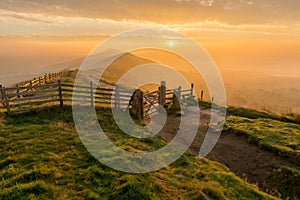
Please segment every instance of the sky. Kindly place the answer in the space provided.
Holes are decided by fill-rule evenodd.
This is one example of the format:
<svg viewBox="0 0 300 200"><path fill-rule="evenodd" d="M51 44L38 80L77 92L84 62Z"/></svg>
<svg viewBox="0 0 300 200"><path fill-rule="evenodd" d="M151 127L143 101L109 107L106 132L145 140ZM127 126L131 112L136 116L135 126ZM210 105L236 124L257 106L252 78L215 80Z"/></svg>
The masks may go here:
<svg viewBox="0 0 300 200"><path fill-rule="evenodd" d="M0 5L0 41L1 45L0 54L1 61L0 68L12 71L21 68L34 69L87 55L100 42L120 32L137 28L154 27L164 27L185 34L200 43L211 55L222 68L241 63L237 60L243 60L245 65L260 66L254 64L252 60L265 59L266 64L281 59L280 63L288 61L292 66L299 54L300 34L300 1L296 0L147 0L143 1L137 0L88 0L84 1L76 0L55 0L51 1L41 0L1 0Z"/></svg>
<svg viewBox="0 0 300 200"><path fill-rule="evenodd" d="M110 37L121 32L137 28L157 27L167 28L186 35L192 38L205 48L217 65L227 85L233 84L232 80L243 81L251 71L256 76L269 76L300 77L299 61L300 55L300 0L143 0L54 0L50 1L42 0L0 0L0 7L0 84L11 84L18 78L32 76L33 72L40 73L46 70L51 70L50 65L84 57L100 43Z"/></svg>
<svg viewBox="0 0 300 200"><path fill-rule="evenodd" d="M216 32L234 33L242 35L246 32L252 32L254 35L259 34L268 34L277 32L276 35L285 35L287 34L295 36L299 35L300 18L300 3L296 0L148 0L144 1L134 0L115 0L111 1L103 0L88 0L84 1L72 0L56 0L52 1L38 0L31 0L27 1L19 0L1 0L0 8L1 35L8 36L21 36L25 37L36 36L49 36L108 35L115 34L121 31L138 27L151 26L163 26L194 35L197 33L217 31Z"/></svg>

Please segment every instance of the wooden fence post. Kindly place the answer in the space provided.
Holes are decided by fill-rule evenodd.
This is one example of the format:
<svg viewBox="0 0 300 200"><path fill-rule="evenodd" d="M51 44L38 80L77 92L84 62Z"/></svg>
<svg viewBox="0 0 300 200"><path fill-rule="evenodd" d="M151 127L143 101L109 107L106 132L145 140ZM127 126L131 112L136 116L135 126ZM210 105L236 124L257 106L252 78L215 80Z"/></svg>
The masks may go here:
<svg viewBox="0 0 300 200"><path fill-rule="evenodd" d="M115 88L115 100L114 104L115 108L120 108L120 92L119 88L120 90L119 85L116 85Z"/></svg>
<svg viewBox="0 0 300 200"><path fill-rule="evenodd" d="M5 106L4 100L4 96L2 86L1 84L0 86L1 98L3 106Z"/></svg>
<svg viewBox="0 0 300 200"><path fill-rule="evenodd" d="M39 86L41 86L41 77L39 77Z"/></svg>
<svg viewBox="0 0 300 200"><path fill-rule="evenodd" d="M7 113L10 114L10 113L11 109L10 111L9 98L7 92L7 90L5 88L1 87L1 92L3 96L5 106L7 110Z"/></svg>
<svg viewBox="0 0 300 200"><path fill-rule="evenodd" d="M90 85L90 97L91 107L94 107L94 101L93 88L93 83L91 80Z"/></svg>
<svg viewBox="0 0 300 200"><path fill-rule="evenodd" d="M30 81L30 89L32 92L33 88L32 81ZM29 89L28 88L28 90L29 90Z"/></svg>
<svg viewBox="0 0 300 200"><path fill-rule="evenodd" d="M44 77L44 84L48 83L47 82L47 74L45 74Z"/></svg>
<svg viewBox="0 0 300 200"><path fill-rule="evenodd" d="M20 95L18 95L19 93L19 86L17 84L16 87L17 88L16 92L18 96L16 97L20 98Z"/></svg>
<svg viewBox="0 0 300 200"><path fill-rule="evenodd" d="M163 105L161 106L165 105L166 99L166 83L167 82L163 81L162 80L161 85L159 88L159 105Z"/></svg>
<svg viewBox="0 0 300 200"><path fill-rule="evenodd" d="M178 95L177 93L178 97L177 97L180 102L181 100L181 95L182 87L180 85L178 88Z"/></svg>
<svg viewBox="0 0 300 200"><path fill-rule="evenodd" d="M190 98L189 98L191 101L194 100L194 84L192 83L191 85Z"/></svg>
<svg viewBox="0 0 300 200"><path fill-rule="evenodd" d="M63 107L63 98L62 93L61 80L58 80L58 87L59 95L60 107Z"/></svg>

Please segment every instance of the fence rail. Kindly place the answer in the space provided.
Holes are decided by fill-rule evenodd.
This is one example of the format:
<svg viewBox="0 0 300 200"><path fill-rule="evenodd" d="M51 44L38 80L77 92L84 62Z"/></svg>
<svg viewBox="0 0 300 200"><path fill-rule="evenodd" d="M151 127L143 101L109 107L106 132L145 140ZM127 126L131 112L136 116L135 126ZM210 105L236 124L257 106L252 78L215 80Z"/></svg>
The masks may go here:
<svg viewBox="0 0 300 200"><path fill-rule="evenodd" d="M0 85L0 105L9 113L17 111L23 111L29 108L47 103L57 103L61 106L73 103L81 105L100 107L110 107L130 109L131 113L137 116L141 120L160 110L160 106L170 105L175 109L186 102L195 100L194 91L194 85L192 84L190 89L182 90L181 86L174 89L167 89L165 82L163 80L157 90L147 93L142 92L141 90L129 91L120 87L119 85L114 86L114 88L110 85L98 87L94 86L92 82L86 85L75 85L61 82L61 80L57 80L57 84L52 80L56 79L62 75L62 72L50 75L45 75L36 79L24 83L15 87L11 87L7 88ZM203 90L201 93L201 99L203 96ZM44 83L40 81L45 80Z"/></svg>
<svg viewBox="0 0 300 200"><path fill-rule="evenodd" d="M58 102L62 106L67 103L80 103L86 105L101 107L107 107L113 105L114 107L123 108L128 107L132 95L128 90L122 89L118 86L115 86L115 89L102 87L94 87L92 82L90 82L89 86L68 84L66 83L62 83L59 79L56 83L49 84L43 85L34 85L34 86L26 84L20 87L13 87L7 88L0 86L0 105L1 103L8 113L10 113L13 111L23 110L30 106L43 104L48 103ZM21 87L23 91L19 92Z"/></svg>
<svg viewBox="0 0 300 200"><path fill-rule="evenodd" d="M7 111L7 113L10 113L12 109L20 107L27 107L34 104L35 105L47 103L56 101L54 93L57 92L57 88L58 84L52 82L65 74L67 70L65 70L55 73L51 73L45 74L37 78L33 78L32 80L25 81L18 84L14 87L4 87L0 84L0 102ZM20 110L22 109L17 109Z"/></svg>

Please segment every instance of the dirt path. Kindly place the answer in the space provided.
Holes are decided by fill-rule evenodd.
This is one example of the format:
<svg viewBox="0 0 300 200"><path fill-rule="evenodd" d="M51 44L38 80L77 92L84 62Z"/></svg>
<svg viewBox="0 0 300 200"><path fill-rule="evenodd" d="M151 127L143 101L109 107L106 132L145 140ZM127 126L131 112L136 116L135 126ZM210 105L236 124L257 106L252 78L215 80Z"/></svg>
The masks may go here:
<svg viewBox="0 0 300 200"><path fill-rule="evenodd" d="M214 148L207 157L208 159L219 162L225 165L238 176L250 183L256 185L261 190L276 196L280 196L278 189L278 185L283 184L282 187L290 187L283 180L282 183L274 182L274 176L281 166L286 166L300 170L300 167L291 163L287 160L272 152L263 150L255 144L249 144L247 141L247 136L243 134L223 132L219 140ZM190 147L190 151L198 156L198 154L208 127L208 124L210 120L210 110L201 110L200 124L197 135L193 143ZM174 115L169 117L164 129L161 132L161 136L168 141L170 141L176 133L177 128L176 124L181 121L179 116ZM300 197L300 185L292 185L291 191L299 197Z"/></svg>

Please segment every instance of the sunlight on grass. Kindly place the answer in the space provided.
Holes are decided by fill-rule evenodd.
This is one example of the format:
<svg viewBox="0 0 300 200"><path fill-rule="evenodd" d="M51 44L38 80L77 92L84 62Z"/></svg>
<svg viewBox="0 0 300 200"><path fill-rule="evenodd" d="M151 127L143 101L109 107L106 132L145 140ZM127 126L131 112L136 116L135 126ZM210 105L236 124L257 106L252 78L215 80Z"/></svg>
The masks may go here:
<svg viewBox="0 0 300 200"><path fill-rule="evenodd" d="M261 192L237 177L222 165L205 159L198 158L191 154L187 153L170 166L158 171L146 174L128 174L114 170L101 164L88 153L77 135L72 118L71 108L61 108L56 106L47 108L38 109L16 115L3 116L0 121L0 199L272 199L272 197ZM108 137L113 139L114 143L125 149L140 149L155 150L166 144L159 138L141 140L129 138L117 128L114 123L110 123L112 119L111 113L102 109L98 114L99 122L106 122L101 125L109 132Z"/></svg>
<svg viewBox="0 0 300 200"><path fill-rule="evenodd" d="M249 137L249 142L257 142L259 146L273 151L283 156L286 156L300 163L300 125L293 123L289 123L276 120L263 118L253 119L246 118L235 116L231 116L226 119L226 128L246 133Z"/></svg>

